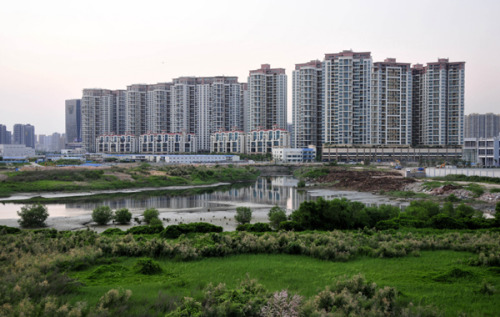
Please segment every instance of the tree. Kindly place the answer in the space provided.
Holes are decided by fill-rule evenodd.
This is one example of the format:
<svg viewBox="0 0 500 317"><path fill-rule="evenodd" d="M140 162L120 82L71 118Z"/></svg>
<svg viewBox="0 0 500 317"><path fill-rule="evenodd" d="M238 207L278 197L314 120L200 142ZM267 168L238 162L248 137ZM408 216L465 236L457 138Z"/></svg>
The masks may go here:
<svg viewBox="0 0 500 317"><path fill-rule="evenodd" d="M47 209L47 207L39 203L31 205L23 206L20 211L16 213L21 217L18 221L21 227L28 228L45 227L45 221L49 215Z"/></svg>
<svg viewBox="0 0 500 317"><path fill-rule="evenodd" d="M285 210L277 206L273 206L270 210L268 214L268 219L269 217L270 224L275 230L278 229L280 223L287 220L287 218Z"/></svg>
<svg viewBox="0 0 500 317"><path fill-rule="evenodd" d="M126 224L130 223L131 217L132 219L132 215L130 212L127 208L121 208L115 212L115 221L119 224Z"/></svg>
<svg viewBox="0 0 500 317"><path fill-rule="evenodd" d="M144 220L147 224L150 224L151 220L154 219L158 219L159 217L159 213L157 209L153 208L149 208L145 210L143 214Z"/></svg>
<svg viewBox="0 0 500 317"><path fill-rule="evenodd" d="M97 223L99 225L106 225L109 221L113 219L113 213L110 207L108 206L101 206L95 208L92 213L92 217L93 221Z"/></svg>
<svg viewBox="0 0 500 317"><path fill-rule="evenodd" d="M235 220L240 224L250 223L250 221L252 217L252 212L250 208L246 207L237 207L236 210Z"/></svg>

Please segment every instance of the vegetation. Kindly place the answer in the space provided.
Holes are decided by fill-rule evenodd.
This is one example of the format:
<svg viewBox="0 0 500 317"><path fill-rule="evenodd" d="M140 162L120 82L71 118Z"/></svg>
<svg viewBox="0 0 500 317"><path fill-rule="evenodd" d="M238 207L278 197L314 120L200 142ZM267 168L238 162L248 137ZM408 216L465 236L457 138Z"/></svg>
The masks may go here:
<svg viewBox="0 0 500 317"><path fill-rule="evenodd" d="M157 209L153 208L149 208L145 210L143 214L144 221L148 224L149 224L155 219L159 220L158 219L159 215L159 211Z"/></svg>
<svg viewBox="0 0 500 317"><path fill-rule="evenodd" d="M6 172L7 179L0 182L0 195L5 197L18 192L36 192L59 191L66 192L88 190L101 190L150 187L164 187L180 185L192 185L211 184L219 182L238 182L255 180L259 173L252 167L217 166L213 167L205 166L167 166L155 168L145 163L137 167L132 168L90 169L81 168L75 169L66 169L60 168L44 170L12 172Z"/></svg>
<svg viewBox="0 0 500 317"><path fill-rule="evenodd" d="M32 228L45 227L45 220L48 218L49 214L46 207L41 204L34 204L32 205L24 206L16 213L21 217L18 221L19 225L24 228Z"/></svg>
<svg viewBox="0 0 500 317"><path fill-rule="evenodd" d="M92 220L98 224L99 225L105 225L113 219L113 213L110 207L108 206L99 206L94 209L92 213Z"/></svg>
<svg viewBox="0 0 500 317"><path fill-rule="evenodd" d="M454 174L450 174L443 177L435 178L436 179L442 179L448 181L461 181L474 182L487 183L496 184L500 184L500 178L493 177L479 176L468 176L461 174L456 175Z"/></svg>
<svg viewBox="0 0 500 317"><path fill-rule="evenodd" d="M498 311L500 278L498 274L500 263L500 232L478 232L420 230L379 232L367 229L359 231L251 233L243 232L185 235L174 240L165 240L159 236L99 235L91 231L61 232L50 230L28 231L4 235L0 242L0 314L4 316L31 315L116 315L125 312L130 315L182 316L186 315L251 316L282 310L294 315L311 316L332 313L343 315L432 316L441 314L452 315L495 315ZM392 274L386 274L388 266Z"/></svg>
<svg viewBox="0 0 500 317"><path fill-rule="evenodd" d="M236 213L234 218L237 222L239 224L245 224L250 223L252 216L252 212L250 208L246 207L237 207L236 209Z"/></svg>
<svg viewBox="0 0 500 317"><path fill-rule="evenodd" d="M114 217L115 221L119 224L126 224L130 223L132 216L131 212L126 208L121 208L116 211Z"/></svg>
<svg viewBox="0 0 500 317"><path fill-rule="evenodd" d="M277 206L273 206L268 213L268 217L270 224L272 228L277 229L279 228L280 223L287 220L287 218L285 210Z"/></svg>

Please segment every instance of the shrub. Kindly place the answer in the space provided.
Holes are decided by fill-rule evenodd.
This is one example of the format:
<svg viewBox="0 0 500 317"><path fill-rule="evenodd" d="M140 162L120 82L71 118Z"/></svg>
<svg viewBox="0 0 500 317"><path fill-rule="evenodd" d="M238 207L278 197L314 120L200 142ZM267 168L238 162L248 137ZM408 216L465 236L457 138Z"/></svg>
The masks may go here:
<svg viewBox="0 0 500 317"><path fill-rule="evenodd" d="M45 227L45 221L49 215L46 206L38 203L38 204L24 206L16 213L21 217L18 221L21 227L30 228L41 227Z"/></svg>
<svg viewBox="0 0 500 317"><path fill-rule="evenodd" d="M384 230L395 229L395 230L399 229L399 225L394 219L390 219L388 220L383 220L376 223L375 228L378 230Z"/></svg>
<svg viewBox="0 0 500 317"><path fill-rule="evenodd" d="M132 219L132 215L130 212L127 208L120 208L122 209L118 209L115 213L115 221L119 224L126 224L130 223L131 217Z"/></svg>
<svg viewBox="0 0 500 317"><path fill-rule="evenodd" d="M163 222L158 218L154 218L150 220L149 225L152 226L158 226L163 227Z"/></svg>
<svg viewBox="0 0 500 317"><path fill-rule="evenodd" d="M215 233L219 233L223 231L222 227L207 223L199 222L198 223L194 223L175 225L167 226L160 234L161 237L169 239L174 239L178 238L181 234L196 233L208 233L212 232Z"/></svg>
<svg viewBox="0 0 500 317"><path fill-rule="evenodd" d="M98 224L99 225L106 225L109 221L113 219L113 213L110 207L108 206L101 206L95 208L92 213L92 220Z"/></svg>
<svg viewBox="0 0 500 317"><path fill-rule="evenodd" d="M441 213L432 217L429 222L430 227L432 227L438 229L458 229L463 227L464 226L455 219L445 214Z"/></svg>
<svg viewBox="0 0 500 317"><path fill-rule="evenodd" d="M457 205L456 212L457 216L461 218L471 218L476 214L476 210L472 207L464 204L463 203L458 206Z"/></svg>
<svg viewBox="0 0 500 317"><path fill-rule="evenodd" d="M274 229L278 229L280 223L287 220L287 218L285 210L277 206L273 206L270 210L268 214L268 219L269 217L270 224Z"/></svg>
<svg viewBox="0 0 500 317"><path fill-rule="evenodd" d="M237 226L236 230L239 231L258 232L266 232L273 231L269 224L265 223L257 223L253 224L241 224Z"/></svg>
<svg viewBox="0 0 500 317"><path fill-rule="evenodd" d="M158 262L150 258L142 258L137 261L136 266L137 272L143 274L147 275L151 275L158 274L162 272L162 270Z"/></svg>
<svg viewBox="0 0 500 317"><path fill-rule="evenodd" d="M156 234L160 233L164 230L163 226L156 226L145 225L141 226L137 226L130 228L125 232L128 234L130 234L129 233L134 235L143 234Z"/></svg>
<svg viewBox="0 0 500 317"><path fill-rule="evenodd" d="M104 235L124 235L125 233L125 232L118 228L109 228L107 229L100 234Z"/></svg>
<svg viewBox="0 0 500 317"><path fill-rule="evenodd" d="M300 188L304 188L306 186L306 182L303 180L299 180L298 184L297 182L297 187Z"/></svg>
<svg viewBox="0 0 500 317"><path fill-rule="evenodd" d="M298 222L294 221L284 221L280 223L278 228L279 230L292 231L300 231L304 230L300 224Z"/></svg>
<svg viewBox="0 0 500 317"><path fill-rule="evenodd" d="M16 234L21 232L21 229L13 227L3 226L5 225L0 225L0 235L9 234Z"/></svg>
<svg viewBox="0 0 500 317"><path fill-rule="evenodd" d="M155 218L158 219L159 215L159 213L157 209L153 208L149 208L145 210L143 214L144 220L145 222L149 224L151 220Z"/></svg>
<svg viewBox="0 0 500 317"><path fill-rule="evenodd" d="M252 217L252 212L250 208L246 207L237 207L236 210L235 220L240 224L242 224L249 223Z"/></svg>
<svg viewBox="0 0 500 317"><path fill-rule="evenodd" d="M461 199L455 196L457 195L453 194L450 194L446 199L446 201L451 202L459 202L460 200Z"/></svg>

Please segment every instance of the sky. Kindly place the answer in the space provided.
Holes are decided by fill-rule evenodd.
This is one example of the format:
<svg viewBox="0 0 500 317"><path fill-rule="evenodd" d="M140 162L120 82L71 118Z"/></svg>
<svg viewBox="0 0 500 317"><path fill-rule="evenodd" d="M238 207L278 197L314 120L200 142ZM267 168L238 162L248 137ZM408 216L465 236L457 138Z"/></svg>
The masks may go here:
<svg viewBox="0 0 500 317"><path fill-rule="evenodd" d="M466 62L465 93L465 113L500 112L500 18L500 0L422 0L418 1L392 0L306 1L256 0L249 1L231 0L136 1L87 0L83 1L26 0L22 1L4 1L0 9L0 124L5 124L10 131L15 123L34 124L37 134L63 133L65 128L64 100L81 98L83 88L125 89L130 84L166 82L181 76L238 76L241 83L245 82L249 71L267 63L272 67L285 68L288 76L288 88L291 93L291 77L295 64L323 58L325 53L334 53L349 49L371 52L374 63L389 57L411 64L433 62L440 58ZM289 122L292 101L289 93Z"/></svg>

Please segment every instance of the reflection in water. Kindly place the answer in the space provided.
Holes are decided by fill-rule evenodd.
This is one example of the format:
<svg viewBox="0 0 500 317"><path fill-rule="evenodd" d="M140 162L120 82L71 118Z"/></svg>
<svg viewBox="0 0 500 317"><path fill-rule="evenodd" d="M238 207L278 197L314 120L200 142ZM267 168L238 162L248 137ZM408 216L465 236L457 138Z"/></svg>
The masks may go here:
<svg viewBox="0 0 500 317"><path fill-rule="evenodd" d="M74 216L91 213L96 206L109 205L112 209L127 208L132 212L139 213L148 208L157 208L160 212L190 209L194 212L203 212L233 208L223 202L232 202L266 205L276 205L285 208L289 211L297 209L303 201L316 199L318 197L329 199L344 197L348 199L362 202L368 205L390 204L399 205L397 202L391 201L388 198L367 193L348 191L324 190L297 190L297 180L290 176L280 176L278 177L259 177L255 183L250 185L241 185L219 190L207 189L205 193L179 196L173 195L167 191L150 195L146 192L138 196L113 197L109 199L92 202L82 202L62 204L47 204L51 217L66 216ZM20 204L8 203L0 206L0 218L6 219L11 218L17 218L16 211L20 209Z"/></svg>

